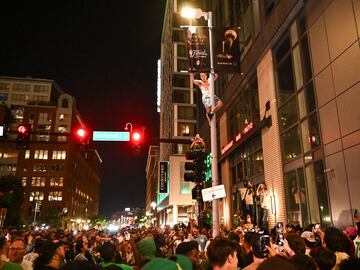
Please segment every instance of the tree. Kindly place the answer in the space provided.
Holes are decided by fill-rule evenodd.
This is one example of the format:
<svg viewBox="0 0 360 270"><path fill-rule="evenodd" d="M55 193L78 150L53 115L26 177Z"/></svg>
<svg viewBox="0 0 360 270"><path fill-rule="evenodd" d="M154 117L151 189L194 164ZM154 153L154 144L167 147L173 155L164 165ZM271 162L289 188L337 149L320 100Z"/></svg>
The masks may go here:
<svg viewBox="0 0 360 270"><path fill-rule="evenodd" d="M43 215L43 221L50 226L56 228L61 228L62 226L62 212L60 208L55 206L50 206L43 212L45 212Z"/></svg>
<svg viewBox="0 0 360 270"><path fill-rule="evenodd" d="M7 208L7 214L4 222L4 226L18 226L24 224L23 216L23 212L22 208L24 200L24 189L20 180L10 173L9 175L0 177L0 208Z"/></svg>

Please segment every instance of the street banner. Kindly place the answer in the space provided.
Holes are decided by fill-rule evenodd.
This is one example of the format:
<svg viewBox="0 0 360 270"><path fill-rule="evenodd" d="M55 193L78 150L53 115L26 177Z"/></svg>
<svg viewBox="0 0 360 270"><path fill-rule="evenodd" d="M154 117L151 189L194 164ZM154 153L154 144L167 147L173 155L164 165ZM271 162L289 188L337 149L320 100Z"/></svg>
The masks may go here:
<svg viewBox="0 0 360 270"><path fill-rule="evenodd" d="M167 187L168 177L168 162L164 161L159 161L159 168L158 173L159 171L159 178L158 176L159 182L159 193L168 193Z"/></svg>
<svg viewBox="0 0 360 270"><path fill-rule="evenodd" d="M217 28L213 28L213 34L215 42L214 43L214 64L215 72L220 73L240 73L240 55L239 36L239 32L237 28L223 27L219 27Z"/></svg>
<svg viewBox="0 0 360 270"><path fill-rule="evenodd" d="M187 54L189 62L189 72L193 73L206 72L210 72L210 55L209 34L208 27L200 26L191 26L187 27L184 27L185 42L186 46Z"/></svg>

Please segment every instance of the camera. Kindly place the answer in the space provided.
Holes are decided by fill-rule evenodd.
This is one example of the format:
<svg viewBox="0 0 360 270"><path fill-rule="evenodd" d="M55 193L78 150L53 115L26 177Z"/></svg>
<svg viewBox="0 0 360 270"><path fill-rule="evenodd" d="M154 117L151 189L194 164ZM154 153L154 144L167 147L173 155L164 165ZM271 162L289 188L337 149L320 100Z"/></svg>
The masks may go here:
<svg viewBox="0 0 360 270"><path fill-rule="evenodd" d="M268 235L263 235L261 236L260 237L261 253L265 256L268 254L268 250L267 250L266 246L270 246L270 236Z"/></svg>

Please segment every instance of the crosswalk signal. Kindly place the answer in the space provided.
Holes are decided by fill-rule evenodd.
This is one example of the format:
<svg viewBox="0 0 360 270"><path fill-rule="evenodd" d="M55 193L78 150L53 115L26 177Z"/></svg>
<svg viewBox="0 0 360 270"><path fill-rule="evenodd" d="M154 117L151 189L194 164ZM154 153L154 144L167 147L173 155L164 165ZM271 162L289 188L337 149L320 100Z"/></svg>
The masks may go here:
<svg viewBox="0 0 360 270"><path fill-rule="evenodd" d="M28 124L20 124L17 129L17 137L16 142L17 148L22 149L28 149L29 145L30 138L31 126Z"/></svg>
<svg viewBox="0 0 360 270"><path fill-rule="evenodd" d="M186 153L186 160L193 160L190 162L185 162L185 167L184 180L186 181L200 183L204 181L205 179L205 165L206 153L202 151L190 151Z"/></svg>

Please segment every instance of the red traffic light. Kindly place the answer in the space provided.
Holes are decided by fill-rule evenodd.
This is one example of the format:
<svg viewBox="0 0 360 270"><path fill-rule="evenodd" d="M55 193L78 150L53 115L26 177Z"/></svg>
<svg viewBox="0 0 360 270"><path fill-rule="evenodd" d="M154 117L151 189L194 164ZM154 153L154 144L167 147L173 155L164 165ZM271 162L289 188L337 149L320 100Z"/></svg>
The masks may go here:
<svg viewBox="0 0 360 270"><path fill-rule="evenodd" d="M25 134L29 132L29 130L27 126L25 125L21 125L19 126L18 127L18 132L22 134Z"/></svg>
<svg viewBox="0 0 360 270"><path fill-rule="evenodd" d="M133 132L132 137L133 141L138 142L141 140L141 134L140 133L136 131L137 132Z"/></svg>
<svg viewBox="0 0 360 270"><path fill-rule="evenodd" d="M85 128L81 128L83 127L75 129L74 136L77 141L81 144L87 144L90 142L88 141L89 135L89 131Z"/></svg>
<svg viewBox="0 0 360 270"><path fill-rule="evenodd" d="M76 131L76 135L80 138L85 138L87 136L87 132L84 128L80 128Z"/></svg>

